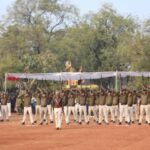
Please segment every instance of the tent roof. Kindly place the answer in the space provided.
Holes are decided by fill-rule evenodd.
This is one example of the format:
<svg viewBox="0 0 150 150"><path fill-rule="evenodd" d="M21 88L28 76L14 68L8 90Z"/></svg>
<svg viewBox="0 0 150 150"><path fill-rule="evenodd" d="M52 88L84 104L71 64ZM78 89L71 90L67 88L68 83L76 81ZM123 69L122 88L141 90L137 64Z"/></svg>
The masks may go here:
<svg viewBox="0 0 150 150"><path fill-rule="evenodd" d="M90 79L96 79L112 77L118 76L123 77L131 76L140 77L150 77L150 72L120 72L116 71L116 72L111 71L109 72L68 72L52 73L8 73L6 74L6 78L11 80L26 79L30 79L43 80L47 80L62 81L73 80Z"/></svg>

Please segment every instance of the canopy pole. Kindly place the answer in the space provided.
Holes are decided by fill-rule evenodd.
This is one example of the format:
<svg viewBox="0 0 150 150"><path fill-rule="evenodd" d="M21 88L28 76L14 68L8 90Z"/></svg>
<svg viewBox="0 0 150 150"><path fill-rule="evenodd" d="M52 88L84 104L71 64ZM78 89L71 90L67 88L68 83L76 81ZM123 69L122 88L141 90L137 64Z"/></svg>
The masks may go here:
<svg viewBox="0 0 150 150"><path fill-rule="evenodd" d="M145 85L143 73L142 76L142 81L143 89Z"/></svg>
<svg viewBox="0 0 150 150"><path fill-rule="evenodd" d="M78 84L80 85L80 89L82 90L82 80L80 75L80 80L78 80Z"/></svg>
<svg viewBox="0 0 150 150"><path fill-rule="evenodd" d="M122 76L121 75L120 73L119 80L119 90L123 90L121 89L125 88Z"/></svg>
<svg viewBox="0 0 150 150"><path fill-rule="evenodd" d="M99 78L99 92L101 88L101 78Z"/></svg>
<svg viewBox="0 0 150 150"><path fill-rule="evenodd" d="M118 71L116 71L115 82L115 91L118 92Z"/></svg>
<svg viewBox="0 0 150 150"><path fill-rule="evenodd" d="M53 80L51 81L52 85L52 92L54 95L54 81Z"/></svg>
<svg viewBox="0 0 150 150"><path fill-rule="evenodd" d="M4 86L4 90L6 93L7 89L7 73L5 73L5 77Z"/></svg>
<svg viewBox="0 0 150 150"><path fill-rule="evenodd" d="M90 78L90 92L91 90L91 76Z"/></svg>
<svg viewBox="0 0 150 150"><path fill-rule="evenodd" d="M63 82L61 76L60 79L60 91L62 91Z"/></svg>

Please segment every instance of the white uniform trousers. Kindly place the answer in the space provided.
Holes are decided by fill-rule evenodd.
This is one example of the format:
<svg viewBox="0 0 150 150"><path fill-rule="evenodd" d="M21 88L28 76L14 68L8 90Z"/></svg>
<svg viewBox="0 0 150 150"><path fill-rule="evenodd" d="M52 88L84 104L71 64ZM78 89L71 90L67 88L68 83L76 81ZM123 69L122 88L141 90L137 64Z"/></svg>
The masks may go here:
<svg viewBox="0 0 150 150"><path fill-rule="evenodd" d="M80 104L78 103L75 104L75 109L76 121L77 123L79 120L79 112Z"/></svg>
<svg viewBox="0 0 150 150"><path fill-rule="evenodd" d="M79 122L82 122L82 117L83 119L82 113L84 116L84 120L86 124L88 122L87 115L87 111L86 106L83 105L82 107L80 104L79 111Z"/></svg>
<svg viewBox="0 0 150 150"><path fill-rule="evenodd" d="M137 120L139 120L139 105L137 104L133 104L132 108L133 106L133 109L134 121Z"/></svg>
<svg viewBox="0 0 150 150"><path fill-rule="evenodd" d="M113 114L117 119L119 115L119 109L118 105L114 105L112 106L113 112Z"/></svg>
<svg viewBox="0 0 150 150"><path fill-rule="evenodd" d="M47 116L47 107L42 107L41 105L41 119L40 123L44 123L42 122L46 121L44 122L48 123Z"/></svg>
<svg viewBox="0 0 150 150"><path fill-rule="evenodd" d="M50 121L54 121L54 113L52 105L47 105L48 114L50 119Z"/></svg>
<svg viewBox="0 0 150 150"><path fill-rule="evenodd" d="M133 107L131 106L127 106L128 113L127 114L127 121L129 124L132 120L132 123L134 121L133 112Z"/></svg>
<svg viewBox="0 0 150 150"><path fill-rule="evenodd" d="M106 123L108 123L107 116L107 111L106 113L107 109L106 111L106 105L99 105L99 121L97 122L102 123L103 119L105 122Z"/></svg>
<svg viewBox="0 0 150 150"><path fill-rule="evenodd" d="M120 103L119 108L119 123L120 121L122 123L124 116L125 118L126 123L128 120L127 121L128 113L128 106L126 105L121 105Z"/></svg>
<svg viewBox="0 0 150 150"><path fill-rule="evenodd" d="M33 118L31 106L27 107L24 107L23 119L22 122L24 123L26 121L26 117L28 113L29 115L31 124L34 123Z"/></svg>
<svg viewBox="0 0 150 150"><path fill-rule="evenodd" d="M66 123L70 122L68 120L68 106L64 106L63 109L65 120Z"/></svg>
<svg viewBox="0 0 150 150"><path fill-rule="evenodd" d="M89 106L88 109L88 121L90 121L90 116L91 118L92 114L94 115L94 119L97 123L97 117L96 110L96 106Z"/></svg>
<svg viewBox="0 0 150 150"><path fill-rule="evenodd" d="M8 120L8 114L7 105L1 105L1 111L2 115L1 120L5 120L4 119Z"/></svg>
<svg viewBox="0 0 150 150"><path fill-rule="evenodd" d="M144 112L146 115L145 122L146 120L149 124L150 122L150 121L149 117L150 119L149 115L150 115L148 111L148 107L149 109L148 105L141 105L140 108L140 112L139 123L143 123L142 122L144 116Z"/></svg>
<svg viewBox="0 0 150 150"><path fill-rule="evenodd" d="M108 117L109 119L109 112L111 115L111 121L115 121L115 117L113 111L113 107L111 106L107 106L106 104L106 120L107 122L106 123L110 122L109 121Z"/></svg>
<svg viewBox="0 0 150 150"><path fill-rule="evenodd" d="M9 118L11 115L11 103L7 103L7 109Z"/></svg>
<svg viewBox="0 0 150 150"><path fill-rule="evenodd" d="M54 108L54 110L55 122L56 128L61 128L62 122L62 108Z"/></svg>
<svg viewBox="0 0 150 150"><path fill-rule="evenodd" d="M38 117L40 121L41 119L41 105L36 105L35 112L35 121L37 121Z"/></svg>
<svg viewBox="0 0 150 150"><path fill-rule="evenodd" d="M97 105L95 107L96 117L97 123L99 120L99 105Z"/></svg>
<svg viewBox="0 0 150 150"><path fill-rule="evenodd" d="M74 119L75 120L76 120L75 107L76 106L68 106L68 122L67 123L71 122L70 121L70 115L72 112Z"/></svg>

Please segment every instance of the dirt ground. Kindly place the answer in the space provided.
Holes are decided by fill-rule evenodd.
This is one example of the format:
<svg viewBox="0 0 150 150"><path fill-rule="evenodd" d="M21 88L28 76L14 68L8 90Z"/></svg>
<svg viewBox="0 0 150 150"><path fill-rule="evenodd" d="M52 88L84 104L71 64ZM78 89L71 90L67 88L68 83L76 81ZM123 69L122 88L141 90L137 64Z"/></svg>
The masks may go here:
<svg viewBox="0 0 150 150"><path fill-rule="evenodd" d="M98 125L92 121L89 125L84 124L80 125L72 122L70 125L66 125L63 121L63 126L61 130L56 130L54 124L44 125L32 125L28 122L24 126L20 124L22 117L15 114L14 113L9 122L0 122L0 150L101 150L150 150L150 126L145 124L140 126L135 124L133 125L119 125L115 124L105 125Z"/></svg>

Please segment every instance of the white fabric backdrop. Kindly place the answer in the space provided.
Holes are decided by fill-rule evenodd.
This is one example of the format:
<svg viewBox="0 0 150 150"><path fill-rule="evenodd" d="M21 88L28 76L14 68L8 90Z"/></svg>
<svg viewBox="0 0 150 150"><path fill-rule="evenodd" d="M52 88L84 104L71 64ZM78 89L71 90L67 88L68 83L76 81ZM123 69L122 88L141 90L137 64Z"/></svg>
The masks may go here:
<svg viewBox="0 0 150 150"><path fill-rule="evenodd" d="M62 72L58 73L8 73L6 74L6 78L11 77L24 79L28 79L45 80L49 80L60 81L73 80L90 79L96 79L112 77L118 76L123 77L131 76L134 77L134 76L137 77L143 76L144 77L150 77L150 72Z"/></svg>

